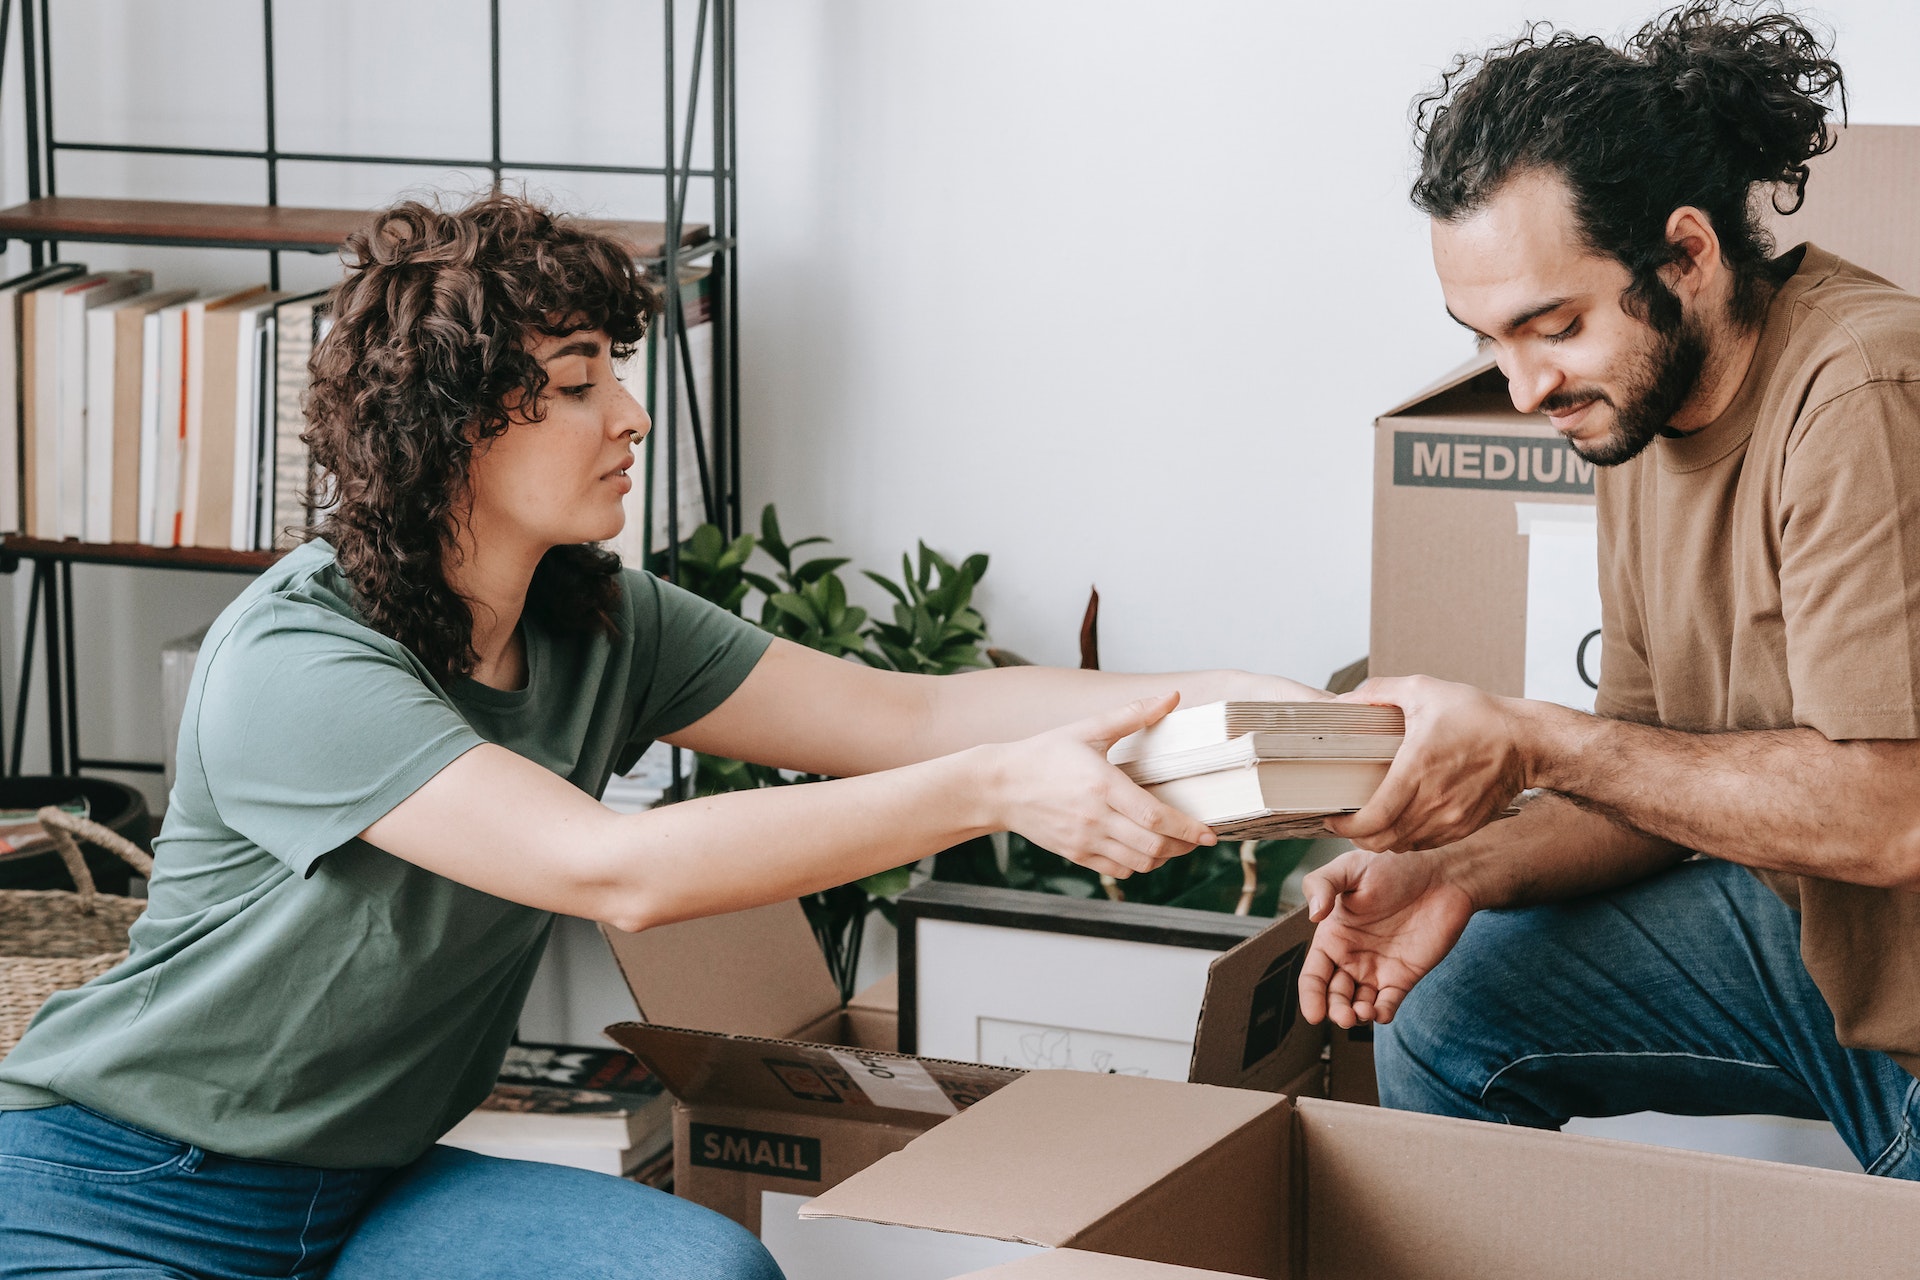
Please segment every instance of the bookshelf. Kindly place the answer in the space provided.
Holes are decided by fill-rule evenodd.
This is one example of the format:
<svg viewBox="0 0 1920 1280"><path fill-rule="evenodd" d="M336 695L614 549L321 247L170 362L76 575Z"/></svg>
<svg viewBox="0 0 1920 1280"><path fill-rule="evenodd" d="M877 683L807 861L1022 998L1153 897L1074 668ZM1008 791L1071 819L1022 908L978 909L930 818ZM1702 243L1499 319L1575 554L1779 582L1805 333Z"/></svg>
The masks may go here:
<svg viewBox="0 0 1920 1280"><path fill-rule="evenodd" d="M665 102L661 165L557 163L502 153L500 0L487 0L491 146L485 156L427 157L281 150L276 141L274 0L261 0L263 146L256 149L140 145L59 138L54 131L52 0L22 0L18 7L19 83L28 200L0 211L0 244L25 243L35 267L58 260L64 243L104 243L265 252L270 285L279 288L281 253L334 254L371 211L284 206L278 198L282 162L425 166L488 171L497 189L509 174L560 173L633 175L659 179L664 217L656 221L591 219L589 225L620 240L659 282L677 281L690 263L707 265L713 337L712 403L699 405L680 288L662 288L665 304L648 337L663 376L650 381L647 409L656 420L673 427L684 411L695 424L696 466L679 456L680 431L655 432L648 446L666 477L667 570L678 570L680 486L698 484L703 508L733 537L740 529L737 311L734 0L658 0L664 35L660 80ZM269 566L278 554L43 540L0 536L0 574L32 565L25 633L16 682L10 745L0 737L7 773L19 775L37 642L43 656L50 771L69 775L91 770L159 773L160 762L90 758L81 751L73 613L75 565L254 574ZM255 160L261 164L264 200L257 205L59 194L57 159L70 151ZM710 198L710 222L690 222L686 216L693 182ZM711 156L695 163L696 124L703 109L710 120ZM4 64L16 5L0 0L0 64ZM693 13L690 55L676 41L676 22Z"/></svg>
<svg viewBox="0 0 1920 1280"><path fill-rule="evenodd" d="M85 197L41 197L0 211L0 241L15 239L31 242L83 242L325 253L337 251L348 235L366 223L369 213L357 210ZM668 225L655 221L582 219L588 227L621 241L635 258L651 262L663 259ZM688 223L681 228L680 245L684 254L699 251L711 239L708 225Z"/></svg>

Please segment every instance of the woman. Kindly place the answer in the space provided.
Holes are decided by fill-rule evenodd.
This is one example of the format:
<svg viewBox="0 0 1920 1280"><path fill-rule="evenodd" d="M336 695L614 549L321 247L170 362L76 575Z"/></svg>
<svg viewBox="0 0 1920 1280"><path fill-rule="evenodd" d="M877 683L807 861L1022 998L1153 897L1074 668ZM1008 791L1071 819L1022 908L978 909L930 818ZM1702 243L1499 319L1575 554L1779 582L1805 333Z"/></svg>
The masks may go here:
<svg viewBox="0 0 1920 1280"><path fill-rule="evenodd" d="M1104 761L1104 747L1188 698L1315 696L1289 681L1223 672L1167 678L1017 668L936 679L879 672L777 640L595 548L620 530L634 446L651 424L613 373L650 318L651 296L620 247L514 197L496 194L454 214L403 203L350 239L331 330L314 355L308 441L338 498L320 533L251 585L208 630L191 690L149 898L127 962L86 987L54 996L0 1069L0 1277L70 1271L121 1276L777 1275L757 1241L718 1215L617 1178L454 1151L434 1143L492 1087L555 912L633 930L801 895L914 860L981 833L1011 828L1081 864L1122 877L1213 840L1207 829L1149 798ZM592 798L653 739L842 780L685 802L642 815L617 815Z"/></svg>

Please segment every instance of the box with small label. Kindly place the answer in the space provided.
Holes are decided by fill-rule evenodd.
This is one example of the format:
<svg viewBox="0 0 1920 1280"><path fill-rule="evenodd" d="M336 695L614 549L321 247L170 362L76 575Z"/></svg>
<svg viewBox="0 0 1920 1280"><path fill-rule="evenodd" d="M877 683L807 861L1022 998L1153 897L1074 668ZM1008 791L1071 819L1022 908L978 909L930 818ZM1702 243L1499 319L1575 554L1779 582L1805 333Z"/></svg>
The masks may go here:
<svg viewBox="0 0 1920 1280"><path fill-rule="evenodd" d="M828 1189L1025 1074L1019 1069L901 1053L896 979L887 978L843 1004L798 902L784 902L754 910L656 928L636 935L603 928L644 1021L610 1025L606 1033L648 1065L675 1100L675 1191L760 1232L764 1193L812 1196ZM1264 927L1210 960L1191 1052L1191 1079L1270 1091L1322 1089L1325 1030L1300 1021L1296 1002L1271 999L1274 982L1295 983L1312 927L1301 911Z"/></svg>

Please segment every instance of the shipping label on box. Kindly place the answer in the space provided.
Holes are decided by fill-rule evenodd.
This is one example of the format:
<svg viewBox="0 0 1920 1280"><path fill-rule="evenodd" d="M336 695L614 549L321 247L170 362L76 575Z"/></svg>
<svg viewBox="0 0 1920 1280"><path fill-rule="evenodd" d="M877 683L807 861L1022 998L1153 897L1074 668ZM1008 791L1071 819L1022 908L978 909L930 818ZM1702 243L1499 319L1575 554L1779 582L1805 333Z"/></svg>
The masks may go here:
<svg viewBox="0 0 1920 1280"><path fill-rule="evenodd" d="M1523 696L1592 712L1598 686L1601 625L1601 605L1598 585L1596 512L1593 506L1516 502L1516 521L1520 533L1528 542L1525 666Z"/></svg>

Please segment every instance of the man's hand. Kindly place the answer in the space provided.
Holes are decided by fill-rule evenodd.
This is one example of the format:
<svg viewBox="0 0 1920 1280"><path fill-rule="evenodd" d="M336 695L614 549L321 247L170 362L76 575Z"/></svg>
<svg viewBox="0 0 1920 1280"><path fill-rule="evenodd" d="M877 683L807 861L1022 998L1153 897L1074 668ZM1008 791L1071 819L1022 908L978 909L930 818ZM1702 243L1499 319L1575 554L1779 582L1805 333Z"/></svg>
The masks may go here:
<svg viewBox="0 0 1920 1280"><path fill-rule="evenodd" d="M1372 679L1337 700L1400 707L1406 715L1406 735L1389 772L1367 804L1356 813L1327 821L1327 829L1368 850L1425 850L1452 843L1472 833L1503 811L1530 782L1514 700L1497 698L1471 686L1416 676Z"/></svg>
<svg viewBox="0 0 1920 1280"><path fill-rule="evenodd" d="M1389 1023L1407 992L1455 945L1475 908L1465 891L1443 879L1439 859L1415 855L1353 850L1305 878L1309 918L1319 922L1300 981L1301 1011L1314 1024L1328 1017L1343 1029L1365 1022Z"/></svg>

